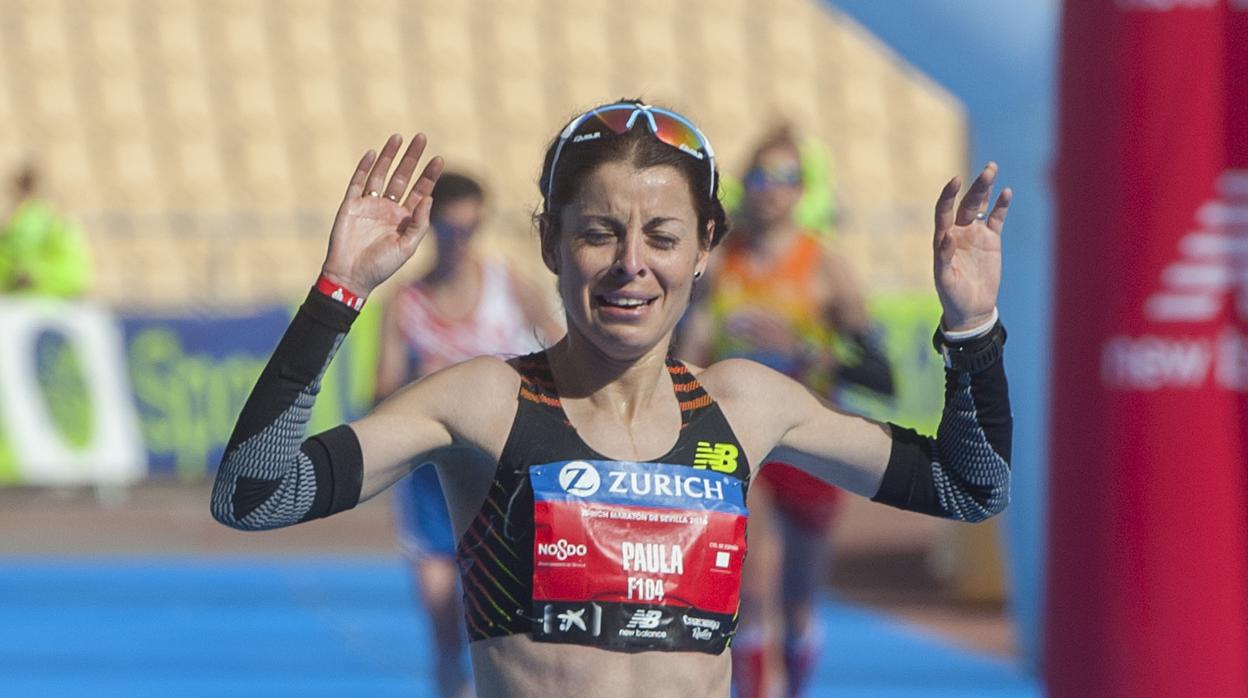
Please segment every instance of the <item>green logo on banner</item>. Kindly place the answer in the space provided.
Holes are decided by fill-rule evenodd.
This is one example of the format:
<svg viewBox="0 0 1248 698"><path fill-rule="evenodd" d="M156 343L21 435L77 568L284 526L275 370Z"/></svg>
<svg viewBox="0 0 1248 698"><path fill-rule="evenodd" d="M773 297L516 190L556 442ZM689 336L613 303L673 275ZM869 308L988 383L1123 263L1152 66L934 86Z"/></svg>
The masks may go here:
<svg viewBox="0 0 1248 698"><path fill-rule="evenodd" d="M264 358L242 355L220 359L186 352L175 331L153 327L138 333L129 346L129 360L134 390L142 409L142 425L145 442L151 452L173 454L178 476L189 479L203 477L210 452L228 439L240 409L266 362Z"/></svg>
<svg viewBox="0 0 1248 698"><path fill-rule="evenodd" d="M43 333L36 343L37 378L51 418L66 445L78 450L84 449L91 441L94 416L82 363L71 345L61 335L53 333Z"/></svg>

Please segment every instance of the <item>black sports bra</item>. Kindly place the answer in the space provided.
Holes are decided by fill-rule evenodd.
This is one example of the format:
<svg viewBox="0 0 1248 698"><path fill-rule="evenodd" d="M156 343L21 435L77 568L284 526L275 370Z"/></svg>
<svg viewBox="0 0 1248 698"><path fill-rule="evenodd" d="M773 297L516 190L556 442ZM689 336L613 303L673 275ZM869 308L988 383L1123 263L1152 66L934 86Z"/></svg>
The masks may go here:
<svg viewBox="0 0 1248 698"><path fill-rule="evenodd" d="M624 651L651 649L721 652L735 633L739 565L744 556L745 498L750 469L736 437L720 409L683 364L670 358L667 366L680 407L682 423L678 441L666 455L645 463L618 463L598 454L579 437L561 406L545 351L512 360L521 376L517 412L488 495L458 545L457 552L462 581L467 628L470 641L529 632L538 640L594 645ZM572 508L574 522L583 517L649 516L652 521L691 520L707 529L697 534L683 531L672 541L643 543L632 527L599 530L621 531L640 542L616 541L615 534L586 534L596 540L580 540L570 533L553 539L545 520L550 507ZM579 589L595 567L577 560L594 557L595 544L600 553L597 567L628 581L627 594L588 596L562 603L543 591L545 575L553 573ZM714 610L700 600L708 584L723 588ZM592 469L593 496L586 498L580 470ZM700 499L726 494L738 504ZM657 590L645 587L649 578L658 578ZM545 599L534 599L535 580ZM541 505L535 515L535 485ZM637 497L654 492L672 497ZM730 532L711 540L711 531Z"/></svg>

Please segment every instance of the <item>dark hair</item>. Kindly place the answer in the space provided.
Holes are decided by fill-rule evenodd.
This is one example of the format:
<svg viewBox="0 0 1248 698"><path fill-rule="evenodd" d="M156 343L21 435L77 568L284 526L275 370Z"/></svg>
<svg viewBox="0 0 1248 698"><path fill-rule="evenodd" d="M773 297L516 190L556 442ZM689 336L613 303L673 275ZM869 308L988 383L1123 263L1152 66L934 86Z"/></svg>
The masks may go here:
<svg viewBox="0 0 1248 698"><path fill-rule="evenodd" d="M15 175L13 182L14 191L17 197L24 198L33 195L38 188L39 182L39 173L37 167L30 161L23 163Z"/></svg>
<svg viewBox="0 0 1248 698"><path fill-rule="evenodd" d="M558 134L551 142L546 151L539 186L544 196L549 192L540 215L545 217L550 234L558 234L561 209L576 198L587 175L602 164L610 162L626 162L639 169L670 165L681 172L688 184L698 219L699 244L704 243L702 236L708 222L713 222L709 247L717 245L729 231L727 215L721 202L718 170L714 174L715 191L709 196L712 173L705 162L664 143L651 134L643 119L639 119L628 133L574 143L568 140L559 156L558 168L552 183L550 179L552 162L559 145ZM643 104L638 100L619 100L625 104Z"/></svg>
<svg viewBox="0 0 1248 698"><path fill-rule="evenodd" d="M784 149L790 151L800 162L801 156L801 148L791 126L782 121L765 134L752 153L749 163L749 169L753 169L759 166L762 155L768 151Z"/></svg>
<svg viewBox="0 0 1248 698"><path fill-rule="evenodd" d="M466 199L473 199L479 201L484 201L485 195L482 187L475 179L459 173L447 171L441 174L432 192L433 201L430 216L435 219L439 218L443 208L455 202Z"/></svg>

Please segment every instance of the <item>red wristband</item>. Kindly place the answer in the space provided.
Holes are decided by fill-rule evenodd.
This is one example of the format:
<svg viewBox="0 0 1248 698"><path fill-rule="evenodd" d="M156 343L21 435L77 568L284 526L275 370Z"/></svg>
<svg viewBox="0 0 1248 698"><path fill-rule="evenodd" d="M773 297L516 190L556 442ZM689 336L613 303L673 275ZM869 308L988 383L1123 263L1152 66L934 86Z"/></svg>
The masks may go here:
<svg viewBox="0 0 1248 698"><path fill-rule="evenodd" d="M331 280L323 274L318 279L315 286L316 289L323 294L346 305L351 308L358 311L362 308L365 298L357 295L345 287L338 284Z"/></svg>

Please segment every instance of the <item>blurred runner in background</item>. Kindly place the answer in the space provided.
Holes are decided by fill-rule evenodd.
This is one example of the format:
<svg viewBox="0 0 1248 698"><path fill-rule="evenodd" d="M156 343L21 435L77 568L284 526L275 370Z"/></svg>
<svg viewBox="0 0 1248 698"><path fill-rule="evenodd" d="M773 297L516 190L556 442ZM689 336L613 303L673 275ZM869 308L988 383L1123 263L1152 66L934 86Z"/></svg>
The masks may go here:
<svg viewBox="0 0 1248 698"><path fill-rule="evenodd" d="M800 147L788 127L781 127L765 137L754 153L743 183L744 198L723 254L716 258L686 331L682 354L700 366L731 357L751 358L797 380L829 400L837 387L849 381L890 396L893 392L892 370L868 319L863 290L845 261L824 246L817 232L801 228L793 215L804 192ZM827 577L830 533L841 492L783 462L766 462L750 495L750 551L743 574L740 630L732 645L734 686L740 698L778 695L783 685L788 695L800 695L822 644L822 631L813 617L814 594ZM833 349L837 341L849 347L856 360L842 364ZM775 668L782 662L786 679L781 681Z"/></svg>
<svg viewBox="0 0 1248 698"><path fill-rule="evenodd" d="M470 244L485 212L485 197L481 185L466 176L446 171L433 190L431 221L436 244L434 265L423 277L398 291L387 309L383 327L376 390L378 402L414 379L480 355L514 356L537 350L563 334L538 293L524 283L501 262L484 259ZM454 541L446 503L433 463L424 463L396 485L395 502L396 526L401 547L410 561L418 598L431 619L438 689L441 696L471 696ZM446 449L437 458L472 458L472 452L466 449Z"/></svg>
<svg viewBox="0 0 1248 698"><path fill-rule="evenodd" d="M16 175L13 186L14 202L13 212L0 231L0 294L24 294L71 298L84 294L90 280L90 267L87 246L80 230L75 224L59 214L47 203L37 198L38 173L34 166L27 164Z"/></svg>

